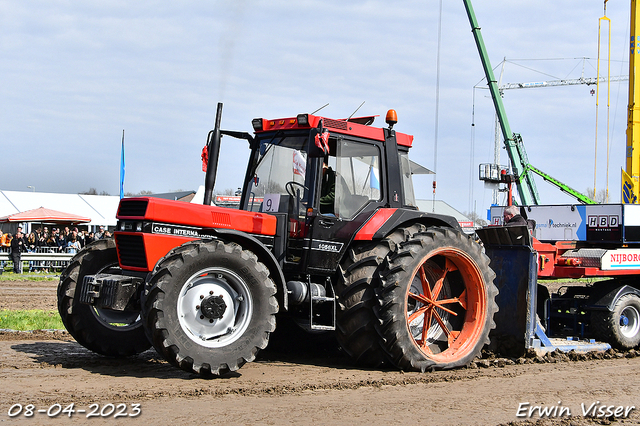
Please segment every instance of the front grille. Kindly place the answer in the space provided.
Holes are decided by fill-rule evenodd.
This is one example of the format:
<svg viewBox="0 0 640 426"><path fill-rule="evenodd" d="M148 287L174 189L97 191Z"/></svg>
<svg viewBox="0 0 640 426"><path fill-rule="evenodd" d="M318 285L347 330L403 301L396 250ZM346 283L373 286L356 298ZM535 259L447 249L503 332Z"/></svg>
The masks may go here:
<svg viewBox="0 0 640 426"><path fill-rule="evenodd" d="M120 261L122 266L125 267L147 268L147 264L143 237L139 235L116 235L115 238Z"/></svg>
<svg viewBox="0 0 640 426"><path fill-rule="evenodd" d="M144 217L146 213L148 202L147 200L125 200L120 203L120 206L118 212L119 217L123 216L127 216Z"/></svg>

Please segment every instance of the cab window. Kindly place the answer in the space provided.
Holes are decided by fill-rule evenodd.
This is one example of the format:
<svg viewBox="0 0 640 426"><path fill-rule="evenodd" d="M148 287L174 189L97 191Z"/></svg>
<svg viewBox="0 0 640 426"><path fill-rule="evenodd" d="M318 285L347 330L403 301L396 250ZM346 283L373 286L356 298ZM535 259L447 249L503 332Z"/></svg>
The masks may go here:
<svg viewBox="0 0 640 426"><path fill-rule="evenodd" d="M377 146L339 139L336 144L336 157L329 157L325 163L335 174L333 214L338 217L345 218L353 218L370 200L381 200L380 163L380 153Z"/></svg>

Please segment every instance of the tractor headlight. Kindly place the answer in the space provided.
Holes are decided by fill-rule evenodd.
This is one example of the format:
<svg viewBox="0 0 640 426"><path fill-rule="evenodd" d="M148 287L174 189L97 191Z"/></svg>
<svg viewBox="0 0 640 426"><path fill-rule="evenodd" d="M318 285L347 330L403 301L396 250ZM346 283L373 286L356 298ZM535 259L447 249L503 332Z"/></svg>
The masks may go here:
<svg viewBox="0 0 640 426"><path fill-rule="evenodd" d="M255 131L259 131L263 130L263 119L261 118L257 118L252 120L252 125Z"/></svg>
<svg viewBox="0 0 640 426"><path fill-rule="evenodd" d="M303 127L309 126L309 118L308 114L298 114L297 117L298 125L301 126L305 126Z"/></svg>

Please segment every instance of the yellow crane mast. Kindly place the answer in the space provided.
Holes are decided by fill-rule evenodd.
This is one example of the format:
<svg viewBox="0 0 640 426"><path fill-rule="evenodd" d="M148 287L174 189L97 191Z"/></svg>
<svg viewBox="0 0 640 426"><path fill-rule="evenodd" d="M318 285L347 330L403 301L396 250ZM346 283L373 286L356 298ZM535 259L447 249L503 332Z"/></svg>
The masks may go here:
<svg viewBox="0 0 640 426"><path fill-rule="evenodd" d="M638 204L640 172L640 91L636 90L636 85L638 77L636 70L636 66L637 56L640 55L640 46L636 37L636 23L638 20L640 11L636 0L631 0L630 27L629 83L628 124L626 134L626 171L622 171L622 202L626 204Z"/></svg>

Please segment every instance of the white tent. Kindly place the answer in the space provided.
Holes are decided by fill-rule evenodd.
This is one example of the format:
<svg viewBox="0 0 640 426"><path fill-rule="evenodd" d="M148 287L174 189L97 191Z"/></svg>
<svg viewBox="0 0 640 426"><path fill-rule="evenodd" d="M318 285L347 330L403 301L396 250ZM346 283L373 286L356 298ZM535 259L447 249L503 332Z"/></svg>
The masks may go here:
<svg viewBox="0 0 640 426"><path fill-rule="evenodd" d="M82 216L91 218L90 226L116 226L116 214L119 202L119 196L103 196L93 195L71 194L48 193L28 191L0 191L0 217L38 208L42 206L55 210L71 213Z"/></svg>

